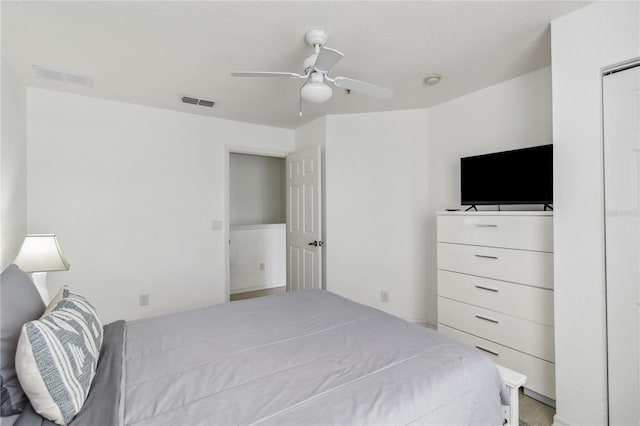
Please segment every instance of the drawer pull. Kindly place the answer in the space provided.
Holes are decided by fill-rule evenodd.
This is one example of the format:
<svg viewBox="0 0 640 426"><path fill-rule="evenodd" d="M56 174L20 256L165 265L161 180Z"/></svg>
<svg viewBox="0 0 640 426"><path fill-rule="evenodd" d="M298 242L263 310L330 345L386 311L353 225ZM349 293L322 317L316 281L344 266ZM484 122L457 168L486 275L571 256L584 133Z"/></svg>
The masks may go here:
<svg viewBox="0 0 640 426"><path fill-rule="evenodd" d="M497 259L499 258L496 256L492 256L476 254L475 253L475 257L490 259L498 260Z"/></svg>
<svg viewBox="0 0 640 426"><path fill-rule="evenodd" d="M495 352L477 345L475 347L480 350L495 356L499 356L499 353Z"/></svg>
<svg viewBox="0 0 640 426"><path fill-rule="evenodd" d="M479 315L475 315L476 318L486 321L496 324L500 323L499 322L498 320L493 319Z"/></svg>
<svg viewBox="0 0 640 426"><path fill-rule="evenodd" d="M499 290L494 288L487 287L479 285L475 285L475 287L482 290L486 290L492 292L498 293Z"/></svg>
<svg viewBox="0 0 640 426"><path fill-rule="evenodd" d="M496 228L499 226L496 224L475 224L476 227L489 227Z"/></svg>

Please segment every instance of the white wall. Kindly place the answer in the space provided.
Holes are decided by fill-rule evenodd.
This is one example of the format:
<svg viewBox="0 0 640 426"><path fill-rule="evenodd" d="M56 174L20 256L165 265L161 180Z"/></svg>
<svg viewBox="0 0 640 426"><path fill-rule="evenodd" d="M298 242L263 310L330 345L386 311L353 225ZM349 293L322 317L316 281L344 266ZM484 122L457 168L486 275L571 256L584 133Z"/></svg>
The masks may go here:
<svg viewBox="0 0 640 426"><path fill-rule="evenodd" d="M27 232L27 153L26 118L26 88L19 80L3 58L1 73L1 146L0 150L1 174L1 186L0 257L0 271L10 264L15 257Z"/></svg>
<svg viewBox="0 0 640 426"><path fill-rule="evenodd" d="M551 82L551 69L547 67L433 107L429 109L429 203L427 235L429 257L425 260L428 264L428 323L435 324L437 319L436 288L436 212L451 208L460 208L460 157L521 148L552 143ZM502 206L502 209L540 210L543 206ZM481 210L495 210L497 206L479 206Z"/></svg>
<svg viewBox="0 0 640 426"><path fill-rule="evenodd" d="M554 173L555 312L555 331L557 402L556 424L607 424L604 260L601 93L601 68L640 56L640 5L636 2L606 2L602 1L583 8L552 22Z"/></svg>
<svg viewBox="0 0 640 426"><path fill-rule="evenodd" d="M293 131L240 123L36 89L29 89L29 232L57 232L63 250L72 264L71 271L48 274L51 291L66 282L99 299L107 319L140 317L224 301L224 235L211 229L211 220L224 220L224 145L286 152L318 145L324 147L326 272L328 289L414 321L436 324L435 242L434 211L459 203L457 161L462 155L548 143L549 121L548 106L548 68L429 109L325 117ZM150 308L137 307L139 293L151 293ZM390 290L390 303L379 303L380 290ZM180 297L176 298L174 282L187 283Z"/></svg>
<svg viewBox="0 0 640 426"><path fill-rule="evenodd" d="M28 230L33 233L44 232L57 233L62 250L71 264L70 271L49 273L50 292L66 282L94 302L103 320L110 321L120 318L132 319L223 302L226 296L225 279L225 231L212 229L212 220L226 221L225 190L225 145L251 146L287 152L293 149L293 131L241 123L201 116L38 89L29 88L27 93L28 141ZM138 307L138 294L150 292L150 307Z"/></svg>
<svg viewBox="0 0 640 426"><path fill-rule="evenodd" d="M295 130L295 147L297 152L311 147L318 146L324 148L326 144L326 135L327 117L322 117L300 127Z"/></svg>
<svg viewBox="0 0 640 426"><path fill-rule="evenodd" d="M285 160L282 158L234 153L230 153L229 177L230 195L230 225L264 224L281 223L286 222L285 197Z"/></svg>
<svg viewBox="0 0 640 426"><path fill-rule="evenodd" d="M281 286L286 286L286 224L253 225L246 225L232 226L230 232L231 245L230 250L230 293L232 294Z"/></svg>
<svg viewBox="0 0 640 426"><path fill-rule="evenodd" d="M551 143L551 76L549 67L534 72L428 109L405 111L331 116L296 130L296 149L316 144L324 147L326 158L326 227L327 289L410 320L435 325L437 321L436 250L435 211L459 207L459 158L465 156ZM380 303L380 290L390 290L390 303ZM542 206L525 206L536 210Z"/></svg>
<svg viewBox="0 0 640 426"><path fill-rule="evenodd" d="M404 111L330 116L326 118L326 223L327 289L359 302L374 306L406 319L424 323L428 314L427 289L428 270L425 261L429 254L427 250L428 186L428 161L427 110ZM390 292L390 303L380 303L380 293L383 289Z"/></svg>

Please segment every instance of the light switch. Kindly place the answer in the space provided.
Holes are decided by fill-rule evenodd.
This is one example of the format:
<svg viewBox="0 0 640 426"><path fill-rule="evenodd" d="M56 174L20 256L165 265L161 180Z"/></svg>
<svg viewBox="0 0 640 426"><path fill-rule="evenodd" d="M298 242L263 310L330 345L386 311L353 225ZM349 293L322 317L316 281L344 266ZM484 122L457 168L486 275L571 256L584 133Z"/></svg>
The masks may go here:
<svg viewBox="0 0 640 426"><path fill-rule="evenodd" d="M212 221L212 230L221 230L222 228L222 221L221 221L216 220Z"/></svg>

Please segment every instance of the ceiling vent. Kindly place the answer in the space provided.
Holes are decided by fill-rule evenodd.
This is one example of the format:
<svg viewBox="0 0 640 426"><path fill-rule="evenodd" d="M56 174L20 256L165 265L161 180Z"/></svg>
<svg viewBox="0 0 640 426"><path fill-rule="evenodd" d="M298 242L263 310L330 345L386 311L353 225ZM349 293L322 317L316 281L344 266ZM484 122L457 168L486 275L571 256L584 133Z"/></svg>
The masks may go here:
<svg viewBox="0 0 640 426"><path fill-rule="evenodd" d="M213 101L195 98L186 96L182 96L181 99L183 103L185 103L207 107L213 107L216 103Z"/></svg>
<svg viewBox="0 0 640 426"><path fill-rule="evenodd" d="M206 100L200 99L202 100L199 100L198 104L201 106L209 107L213 107L215 104L215 102L213 101Z"/></svg>
<svg viewBox="0 0 640 426"><path fill-rule="evenodd" d="M39 77L45 79L71 83L88 87L92 87L93 83L91 76L85 76L63 72L51 69L49 69L36 65L32 65L34 70Z"/></svg>

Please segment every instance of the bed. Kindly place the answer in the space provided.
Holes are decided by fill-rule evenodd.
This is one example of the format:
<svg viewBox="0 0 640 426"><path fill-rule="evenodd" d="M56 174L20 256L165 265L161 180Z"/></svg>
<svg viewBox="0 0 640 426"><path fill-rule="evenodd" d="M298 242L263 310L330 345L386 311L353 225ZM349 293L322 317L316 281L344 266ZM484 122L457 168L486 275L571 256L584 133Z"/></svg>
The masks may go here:
<svg viewBox="0 0 640 426"><path fill-rule="evenodd" d="M503 406L509 397L496 366L479 351L431 330L322 290L302 290L284 294L221 304L203 309L129 322L120 321L106 325L96 373L84 406L70 424L75 425L249 425L345 425L502 424L504 420ZM27 405L15 425L52 425Z"/></svg>

